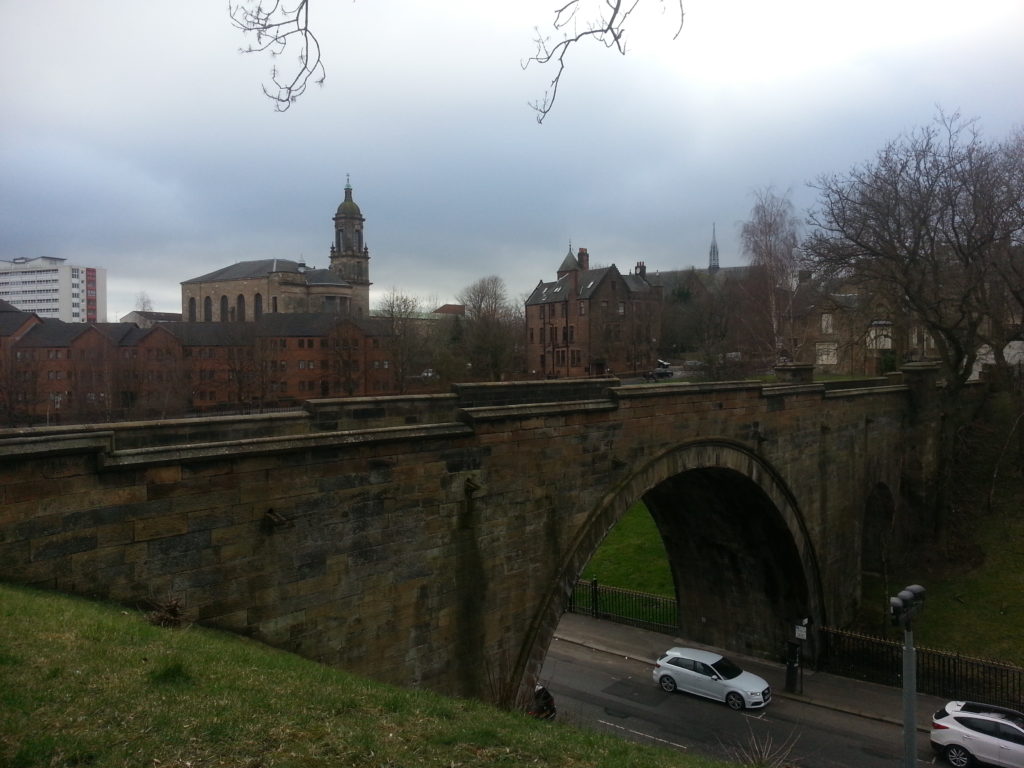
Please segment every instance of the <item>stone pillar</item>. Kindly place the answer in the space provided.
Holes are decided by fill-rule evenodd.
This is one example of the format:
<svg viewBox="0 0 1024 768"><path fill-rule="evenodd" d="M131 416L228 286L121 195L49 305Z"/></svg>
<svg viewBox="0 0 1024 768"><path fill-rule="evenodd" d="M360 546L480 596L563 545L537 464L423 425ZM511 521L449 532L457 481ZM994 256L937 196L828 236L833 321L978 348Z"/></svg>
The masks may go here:
<svg viewBox="0 0 1024 768"><path fill-rule="evenodd" d="M935 415L939 406L939 397L937 391L937 387L940 376L940 364L936 362L917 362L905 364L901 367L902 381L909 389L911 396L911 412L914 419L927 419Z"/></svg>
<svg viewBox="0 0 1024 768"><path fill-rule="evenodd" d="M813 383L813 379L814 365L802 363L780 363L775 366L774 370L778 379L778 384L808 384Z"/></svg>

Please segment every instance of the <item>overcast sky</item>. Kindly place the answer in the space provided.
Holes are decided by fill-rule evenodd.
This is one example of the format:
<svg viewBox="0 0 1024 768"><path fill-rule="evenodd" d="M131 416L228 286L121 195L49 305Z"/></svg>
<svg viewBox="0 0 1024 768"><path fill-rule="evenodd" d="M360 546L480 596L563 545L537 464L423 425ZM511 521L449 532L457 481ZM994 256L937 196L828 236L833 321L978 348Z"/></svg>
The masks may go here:
<svg viewBox="0 0 1024 768"><path fill-rule="evenodd" d="M758 187L789 191L800 215L816 199L806 183L871 159L886 142L935 118L937 108L979 118L985 137L997 141L1024 122L1024 3L1019 0L866 0L844 3L815 0L685 0L686 21L679 39L672 41L672 1L645 0L625 58L594 44L573 50L554 111L541 126L527 104L543 95L552 70L519 64L533 52L534 26L548 26L557 0L312 0L312 25L320 37L327 77L284 114L275 113L260 89L273 62L266 56L238 54L245 41L229 22L225 1L1 0L6 32L0 62L4 100L0 139L0 258L55 256L108 270L108 320L125 315L144 291L158 311L180 311L180 282L238 261L281 257L325 268L347 173L363 213L375 296L392 288L441 304L480 277L498 274L516 298L553 276L569 245L588 247L593 265L615 264L624 272L643 260L649 271L705 266L714 223L724 266L744 263L737 235Z"/></svg>

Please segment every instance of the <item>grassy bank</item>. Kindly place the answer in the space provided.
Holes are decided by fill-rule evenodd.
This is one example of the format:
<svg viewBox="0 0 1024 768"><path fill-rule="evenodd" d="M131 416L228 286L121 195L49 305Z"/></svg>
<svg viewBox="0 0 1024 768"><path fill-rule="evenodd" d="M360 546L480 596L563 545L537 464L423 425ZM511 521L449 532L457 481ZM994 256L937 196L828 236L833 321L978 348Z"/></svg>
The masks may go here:
<svg viewBox="0 0 1024 768"><path fill-rule="evenodd" d="M200 628L161 629L133 610L0 584L0 765L16 768L63 766L175 768L221 766L252 768L352 766L381 767L461 766L646 767L712 768L720 763L635 744L561 723L545 723L478 703L376 684L233 635Z"/></svg>

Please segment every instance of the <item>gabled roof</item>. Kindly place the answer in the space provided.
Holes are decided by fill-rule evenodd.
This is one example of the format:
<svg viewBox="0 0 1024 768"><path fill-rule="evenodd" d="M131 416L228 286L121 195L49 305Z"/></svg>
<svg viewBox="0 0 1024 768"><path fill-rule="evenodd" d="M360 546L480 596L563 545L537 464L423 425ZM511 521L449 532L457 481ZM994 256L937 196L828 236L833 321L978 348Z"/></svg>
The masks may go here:
<svg viewBox="0 0 1024 768"><path fill-rule="evenodd" d="M54 348L70 346L73 341L86 332L90 330L90 326L83 323L66 323L58 319L50 318L40 318L41 322L30 329L19 341L19 346L23 347L44 348L50 347Z"/></svg>
<svg viewBox="0 0 1024 768"><path fill-rule="evenodd" d="M130 334L133 330L138 330L138 327L130 323L90 323L89 326L92 327L115 344L122 344L124 338Z"/></svg>
<svg viewBox="0 0 1024 768"><path fill-rule="evenodd" d="M540 282L526 301L526 306L560 302L570 299L589 299L595 293L602 282L609 276L623 277L614 265L613 266L578 272L577 282L578 288L573 296L573 280L572 275L568 274L553 282ZM627 280L627 286L632 291L630 284ZM637 277L640 281L644 279Z"/></svg>
<svg viewBox="0 0 1024 768"><path fill-rule="evenodd" d="M4 337L11 336L29 324L41 322L41 319L33 313L21 311L8 304L11 309L7 310L0 306L0 336ZM7 303L0 301L0 305Z"/></svg>

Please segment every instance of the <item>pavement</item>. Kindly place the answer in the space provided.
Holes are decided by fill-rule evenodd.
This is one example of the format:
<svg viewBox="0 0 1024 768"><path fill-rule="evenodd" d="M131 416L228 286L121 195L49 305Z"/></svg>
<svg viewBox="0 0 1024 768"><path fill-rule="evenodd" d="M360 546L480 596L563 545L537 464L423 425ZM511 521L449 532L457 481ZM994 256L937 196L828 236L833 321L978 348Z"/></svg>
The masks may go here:
<svg viewBox="0 0 1024 768"><path fill-rule="evenodd" d="M772 686L773 697L787 699L901 726L903 722L903 689L848 678L804 668L801 693L785 692L786 669L784 664L728 652L728 656L743 668L761 676ZM633 660L653 666L669 647L706 647L681 638L577 614L565 613L555 633L555 639ZM934 696L918 694L916 707L917 731L930 732L932 714L948 701Z"/></svg>

